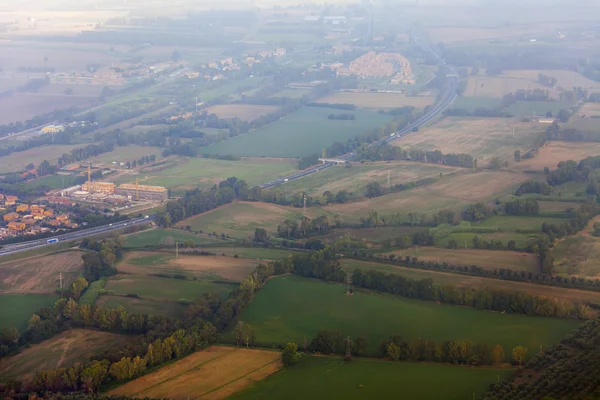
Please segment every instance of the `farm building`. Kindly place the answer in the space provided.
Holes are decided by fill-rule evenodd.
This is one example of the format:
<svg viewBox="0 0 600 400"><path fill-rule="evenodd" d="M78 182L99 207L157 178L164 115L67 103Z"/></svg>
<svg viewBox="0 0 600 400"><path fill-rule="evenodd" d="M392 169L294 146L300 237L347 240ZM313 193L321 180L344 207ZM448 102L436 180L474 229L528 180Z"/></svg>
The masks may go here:
<svg viewBox="0 0 600 400"><path fill-rule="evenodd" d="M52 133L57 133L62 132L64 131L64 127L61 125L49 125L41 129L41 133L45 134Z"/></svg>
<svg viewBox="0 0 600 400"><path fill-rule="evenodd" d="M136 199L144 200L165 201L168 199L168 191L165 187L143 185L129 184L121 184L116 190L116 194L122 195Z"/></svg>

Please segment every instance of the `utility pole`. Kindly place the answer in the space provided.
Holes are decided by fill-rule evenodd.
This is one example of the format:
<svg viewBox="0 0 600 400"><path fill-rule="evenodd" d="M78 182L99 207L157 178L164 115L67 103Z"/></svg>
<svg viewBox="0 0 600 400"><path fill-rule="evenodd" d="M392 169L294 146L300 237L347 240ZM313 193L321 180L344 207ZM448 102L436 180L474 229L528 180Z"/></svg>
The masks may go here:
<svg viewBox="0 0 600 400"><path fill-rule="evenodd" d="M388 169L387 176L387 182L388 190L391 190L390 174L390 172Z"/></svg>
<svg viewBox="0 0 600 400"><path fill-rule="evenodd" d="M350 339L350 336L347 336L346 351L346 356L347 358L351 357Z"/></svg>
<svg viewBox="0 0 600 400"><path fill-rule="evenodd" d="M178 260L178 242L175 243L176 251L176 257Z"/></svg>
<svg viewBox="0 0 600 400"><path fill-rule="evenodd" d="M197 115L198 109L198 99L196 96L195 101L195 112Z"/></svg>
<svg viewBox="0 0 600 400"><path fill-rule="evenodd" d="M512 136L514 140L515 137L515 128L513 125L513 131Z"/></svg>
<svg viewBox="0 0 600 400"><path fill-rule="evenodd" d="M62 281L63 281L62 277L62 273L59 273L59 278L60 286L61 294L62 292L63 286Z"/></svg>
<svg viewBox="0 0 600 400"><path fill-rule="evenodd" d="M307 198L306 194L303 194L303 217L306 217Z"/></svg>

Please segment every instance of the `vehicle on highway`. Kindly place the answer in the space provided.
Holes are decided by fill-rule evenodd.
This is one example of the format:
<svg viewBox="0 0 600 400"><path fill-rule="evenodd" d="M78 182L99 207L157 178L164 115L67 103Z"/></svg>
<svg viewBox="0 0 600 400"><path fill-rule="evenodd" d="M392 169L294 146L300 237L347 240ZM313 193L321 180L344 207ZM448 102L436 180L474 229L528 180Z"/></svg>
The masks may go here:
<svg viewBox="0 0 600 400"><path fill-rule="evenodd" d="M60 240L57 238L50 238L52 239L48 239L47 242L48 244L55 243L56 243Z"/></svg>

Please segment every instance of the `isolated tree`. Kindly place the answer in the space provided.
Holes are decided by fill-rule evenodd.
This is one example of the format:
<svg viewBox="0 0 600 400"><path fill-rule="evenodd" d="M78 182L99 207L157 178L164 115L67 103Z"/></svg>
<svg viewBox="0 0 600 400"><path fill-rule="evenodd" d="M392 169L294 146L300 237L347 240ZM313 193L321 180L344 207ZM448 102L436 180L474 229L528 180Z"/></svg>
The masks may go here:
<svg viewBox="0 0 600 400"><path fill-rule="evenodd" d="M521 154L520 150L516 150L514 153L514 158L515 162L520 162L521 160Z"/></svg>
<svg viewBox="0 0 600 400"><path fill-rule="evenodd" d="M175 50L172 52L171 59L174 63L175 62L179 61L182 57L181 53L177 50Z"/></svg>
<svg viewBox="0 0 600 400"><path fill-rule="evenodd" d="M251 345L254 345L255 339L255 333L253 327L249 324L245 324L244 338L244 342L247 348Z"/></svg>
<svg viewBox="0 0 600 400"><path fill-rule="evenodd" d="M254 237L254 241L259 243L266 242L267 240L267 231L263 228L256 228L255 230Z"/></svg>
<svg viewBox="0 0 600 400"><path fill-rule="evenodd" d="M74 299L79 299L81 294L88 286L88 282L85 278L81 277L78 277L71 285L70 296Z"/></svg>
<svg viewBox="0 0 600 400"><path fill-rule="evenodd" d="M490 169L497 170L498 170L501 168L502 164L499 158L497 157L493 157L490 161L489 165Z"/></svg>
<svg viewBox="0 0 600 400"><path fill-rule="evenodd" d="M513 360L518 363L519 367L521 367L523 362L524 361L527 354L528 350L522 346L518 346L514 348L513 348L512 352Z"/></svg>
<svg viewBox="0 0 600 400"><path fill-rule="evenodd" d="M244 336L245 326L244 322L240 321L238 321L235 327L234 332L235 337L237 346L241 346L243 342Z"/></svg>
<svg viewBox="0 0 600 400"><path fill-rule="evenodd" d="M501 345L497 345L493 347L492 352L492 361L494 365L498 365L502 363L504 361L505 357L505 353L503 348Z"/></svg>
<svg viewBox="0 0 600 400"><path fill-rule="evenodd" d="M282 353L282 361L285 366L290 366L295 364L300 361L302 355L298 352L298 348L296 343L292 342L288 342Z"/></svg>

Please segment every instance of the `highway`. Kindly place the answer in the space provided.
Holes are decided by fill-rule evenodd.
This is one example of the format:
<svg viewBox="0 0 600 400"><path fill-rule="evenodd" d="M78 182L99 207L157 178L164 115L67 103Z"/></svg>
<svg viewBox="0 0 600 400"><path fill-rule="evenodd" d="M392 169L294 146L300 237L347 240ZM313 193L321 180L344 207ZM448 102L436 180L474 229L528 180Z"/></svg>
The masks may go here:
<svg viewBox="0 0 600 400"><path fill-rule="evenodd" d="M14 244L6 245L0 250L0 256L19 252L30 249L46 246L50 246L54 244L77 239L101 233L109 232L115 230L122 229L128 226L143 224L155 219L154 215L151 216L133 219L93 228L85 229L54 236L52 238L58 239L58 242L54 243L47 243L48 238Z"/></svg>
<svg viewBox="0 0 600 400"><path fill-rule="evenodd" d="M458 84L458 78L450 67L425 43L420 43L423 49L432 53L438 60L440 66L446 74L446 83L444 87L444 91L439 95L435 104L429 108L425 114L407 126L391 135L370 144L369 147L374 147L386 144L394 140L405 136L436 118L442 113L453 103L457 96L456 92ZM122 229L126 226L141 224L155 219L155 215L152 215L147 218L143 217L99 227L86 229L55 236L59 243L101 233ZM325 169L333 167L338 164L327 161L326 163L306 169L302 171L266 183L260 186L265 189L280 186L291 181L297 180ZM47 243L48 238L38 240L9 245L4 246L0 251L0 256L23 251L29 249L53 245ZM347 161L352 160L356 155L354 151L335 158Z"/></svg>

